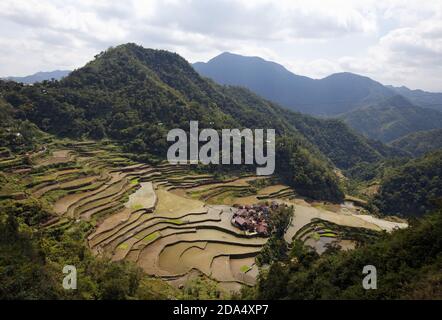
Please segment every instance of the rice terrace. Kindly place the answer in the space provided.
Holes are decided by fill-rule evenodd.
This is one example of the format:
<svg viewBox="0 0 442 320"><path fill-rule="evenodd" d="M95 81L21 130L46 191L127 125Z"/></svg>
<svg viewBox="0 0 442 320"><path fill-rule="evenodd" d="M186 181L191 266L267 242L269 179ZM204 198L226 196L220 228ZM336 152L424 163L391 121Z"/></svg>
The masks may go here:
<svg viewBox="0 0 442 320"><path fill-rule="evenodd" d="M166 319L193 316L206 319L237 316L270 319L295 316L304 305L310 314L330 316L335 305L340 318L344 315L341 302L318 306L325 300L442 300L442 38L442 1L339 1L199 0L177 1L141 0L121 1L1 0L0 5L0 175L0 299L3 308L10 300L13 313L37 308L18 308L14 300L89 301L124 300L130 308L112 302L98 308L101 316L106 312L124 317L137 306L150 318L157 314ZM84 308L70 308L56 302L65 312L86 314ZM43 305L44 317L62 315ZM408 302L393 312L418 309Z"/></svg>
<svg viewBox="0 0 442 320"><path fill-rule="evenodd" d="M308 200L296 194L296 190L281 183L276 177L251 175L218 177L209 173L201 173L187 165L171 165L166 162L150 165L134 161L126 157L117 146L107 142L58 140L47 143L41 150L19 157L7 157L4 152L0 166L23 184L27 191L18 190L9 194L16 199L33 197L50 203L55 216L43 224L44 229L52 231L64 230L81 221L86 221L94 225L87 237L87 244L94 255L117 261L123 260L133 262L144 270L147 275L162 279L175 288L184 288L193 278L204 277L213 281L224 295L239 292L242 286L255 286L260 267L255 259L268 239L267 232L260 233L253 224L244 229L236 222L249 219L250 223L258 221L257 215L271 215L271 208L282 205L294 207L294 214L284 236L288 244L296 237L322 254L329 243L339 244L343 250L355 248L360 237L374 236L383 230L390 231L396 228L407 227L406 223L383 220L367 215L363 209L350 200L341 205ZM256 217L248 217L249 212L253 212Z"/></svg>

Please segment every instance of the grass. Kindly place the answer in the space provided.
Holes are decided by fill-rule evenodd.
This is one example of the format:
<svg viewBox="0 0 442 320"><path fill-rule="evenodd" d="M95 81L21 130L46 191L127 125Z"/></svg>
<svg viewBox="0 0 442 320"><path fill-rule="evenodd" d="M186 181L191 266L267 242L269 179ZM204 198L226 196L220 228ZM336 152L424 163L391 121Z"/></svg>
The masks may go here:
<svg viewBox="0 0 442 320"><path fill-rule="evenodd" d="M317 241L320 240L320 235L316 232L315 231L312 235L312 238Z"/></svg>
<svg viewBox="0 0 442 320"><path fill-rule="evenodd" d="M165 222L179 225L184 224L184 221L183 221L179 219L168 219L170 220L165 220Z"/></svg>
<svg viewBox="0 0 442 320"><path fill-rule="evenodd" d="M338 236L334 233L324 233L319 236L324 237L333 237L333 238Z"/></svg>
<svg viewBox="0 0 442 320"><path fill-rule="evenodd" d="M248 271L252 269L253 268L247 265L244 265L240 267L240 271L243 273L247 273Z"/></svg>
<svg viewBox="0 0 442 320"><path fill-rule="evenodd" d="M67 190L57 189L45 193L45 195L41 198L43 199L50 203L54 203L61 198L69 194L69 193Z"/></svg>
<svg viewBox="0 0 442 320"><path fill-rule="evenodd" d="M134 210L138 210L143 208L143 205L141 204L135 204L131 206L131 209Z"/></svg>
<svg viewBox="0 0 442 320"><path fill-rule="evenodd" d="M179 196L167 191L159 188L156 192L158 199L158 203L155 212L159 214L166 214L170 216L180 212L189 212L197 210L202 210L204 203L200 201L186 198Z"/></svg>
<svg viewBox="0 0 442 320"><path fill-rule="evenodd" d="M142 279L139 287L137 292L137 296L144 300L151 300L162 299L160 300L169 299L181 299L185 298L182 292L178 289L170 285L166 282L160 279L152 277L147 277L147 276Z"/></svg>
<svg viewBox="0 0 442 320"><path fill-rule="evenodd" d="M126 243L122 243L116 248L123 250L127 250L128 248L128 244Z"/></svg>
<svg viewBox="0 0 442 320"><path fill-rule="evenodd" d="M134 185L135 185L139 183L139 179L137 178L133 179L129 182Z"/></svg>
<svg viewBox="0 0 442 320"><path fill-rule="evenodd" d="M150 242L156 239L160 236L160 234L157 230L157 232L152 233L147 236L143 239L143 241L148 242Z"/></svg>

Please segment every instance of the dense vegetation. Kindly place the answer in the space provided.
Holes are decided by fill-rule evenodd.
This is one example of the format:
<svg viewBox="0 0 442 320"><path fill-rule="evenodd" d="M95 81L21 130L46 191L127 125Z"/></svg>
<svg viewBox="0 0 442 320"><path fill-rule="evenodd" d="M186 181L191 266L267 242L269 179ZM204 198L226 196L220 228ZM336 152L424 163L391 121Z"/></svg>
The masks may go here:
<svg viewBox="0 0 442 320"><path fill-rule="evenodd" d="M335 188L339 183L335 174L331 173L323 163L314 157L305 149L289 138L282 138L277 141L278 147L276 155L276 169L284 182L293 187L300 193L316 199L320 198L335 201L343 199L344 195L340 188Z"/></svg>
<svg viewBox="0 0 442 320"><path fill-rule="evenodd" d="M206 63L199 62L194 64L195 69L201 74L225 85L238 85L246 87L254 92L291 110L300 111L307 114L325 116L338 116L354 129L370 138L388 142L412 132L442 127L441 93L430 93L419 90L410 90L404 87L398 88L383 85L367 77L349 73L337 73L322 79L314 79L294 74L277 63L266 61L258 57L248 57L225 52Z"/></svg>
<svg viewBox="0 0 442 320"><path fill-rule="evenodd" d="M260 266L272 263L274 261L278 261L285 258L287 253L287 243L284 238L284 235L287 229L293 218L294 211L294 207L290 206L282 205L276 209L271 212L270 221L270 225L271 233L270 237L256 258L256 261Z"/></svg>
<svg viewBox="0 0 442 320"><path fill-rule="evenodd" d="M436 110L423 108L412 105L410 102L401 96L394 96L381 102L351 111L342 115L341 118L351 127L360 132L369 138L379 140L383 142L390 142L406 135L417 131L435 129L442 127L442 112Z"/></svg>
<svg viewBox="0 0 442 320"><path fill-rule="evenodd" d="M393 141L392 141L390 145L398 149L400 149L411 154L416 157L421 156L428 152L436 150L442 148L442 129L433 129L435 130L421 131L415 132Z"/></svg>
<svg viewBox="0 0 442 320"><path fill-rule="evenodd" d="M442 111L442 93L429 92L418 89L416 90L412 90L404 86L398 87L388 86L388 87L406 98L414 104L426 108L431 108L437 110Z"/></svg>
<svg viewBox="0 0 442 320"><path fill-rule="evenodd" d="M442 299L442 275L440 271L442 267L442 211L440 210L416 222L409 229L395 231L391 234L385 234L384 237L372 244L366 245L351 251L337 251L332 248L327 252L320 256L298 241L294 242L288 256L271 264L267 271L261 273L259 282L255 290L246 290L243 294L243 298L281 299ZM374 265L377 269L377 290L365 290L362 285L362 280L365 276L362 271L365 265Z"/></svg>
<svg viewBox="0 0 442 320"><path fill-rule="evenodd" d="M83 68L74 71L61 81L49 81L28 86L11 82L0 82L0 90L5 102L1 110L7 110L16 120L33 122L42 130L61 137L101 139L109 138L121 143L128 152L135 154L138 160L164 159L168 145L165 138L169 129L179 127L187 130L190 120L199 120L201 128L212 127L219 130L223 128L274 128L279 136L288 136L295 146L288 154L293 157L292 166L286 166L290 171L279 171L287 182L299 189L298 193L322 199L340 201L339 188L332 170L333 165L349 168L362 159L369 162L381 159L383 155L362 138L357 136L340 122L320 120L287 111L258 97L245 89L220 86L199 76L186 61L177 55L166 51L145 49L133 44L129 44L110 49L100 54ZM295 170L293 165L305 165L305 167ZM296 175L298 171L311 179Z"/></svg>
<svg viewBox="0 0 442 320"><path fill-rule="evenodd" d="M388 214L408 216L419 216L429 211L434 209L438 200L442 199L442 151L437 151L420 158L408 161L408 162L389 171L382 180L380 189L373 202L380 210L384 214Z"/></svg>
<svg viewBox="0 0 442 320"><path fill-rule="evenodd" d="M282 109L273 103L265 100L248 90L240 87L227 86L220 89L241 104L254 107L254 109L267 114L271 117L273 125L277 127L293 128L331 160L335 166L344 169L350 168L361 162L375 162L385 157L395 156L402 154L397 150L389 147L381 143L369 140L358 134L347 126L342 121L335 119L322 119L316 118L303 114Z"/></svg>
<svg viewBox="0 0 442 320"><path fill-rule="evenodd" d="M0 146L5 152L22 153L33 150L35 149L39 141L42 141L44 134L38 129L36 125L26 120L21 120L16 118L16 110L9 104L0 97L0 116L1 120L0 131Z"/></svg>
<svg viewBox="0 0 442 320"><path fill-rule="evenodd" d="M442 151L414 160L389 158L406 155L413 149L419 154L428 147L416 148L394 142L393 146L402 148L404 153L356 134L341 121L319 119L285 110L243 88L218 85L199 76L183 58L165 51L150 50L131 44L110 49L96 56L95 60L60 81L48 81L30 86L0 80L0 153L7 162L14 154L40 150L49 134L78 139L110 139L122 146L127 154L143 161L164 159L168 145L165 138L169 129L179 127L187 129L190 120L199 120L201 128L275 128L277 133L276 173L281 181L293 187L298 194L313 198L339 202L344 198L341 183L334 172L335 166L345 170L348 177L359 183L375 182L380 184L379 191L369 208L378 208L381 213L418 216L437 209L436 204L442 197ZM415 222L409 230L397 231L352 252L340 252L332 247L321 257L298 241L288 245L282 236L292 216L291 208L283 207L272 216L272 235L257 260L260 265L268 265L261 274L258 286L245 292L244 297L267 298L435 298L442 296L440 271L442 266L441 253L442 214L440 210ZM84 221L76 223L67 230L39 228L40 224L51 218L51 214L42 201L29 200L0 200L0 299L74 298L89 299L167 298L170 288L161 283L159 290L142 278L140 270L129 263L114 263L93 257L83 242L93 225ZM73 264L82 271L78 290L71 292L61 289L62 267L67 264ZM364 291L361 285L362 266L373 263L381 276L378 290ZM244 166L210 168L203 168L224 174L244 173ZM0 172L0 182L11 187L7 192L23 191L8 180L5 174ZM193 297L217 297L209 295L201 295L197 283L190 293Z"/></svg>
<svg viewBox="0 0 442 320"><path fill-rule="evenodd" d="M84 243L85 235L92 226L85 222L80 222L73 228L65 232L59 230L49 231L41 231L37 228L39 223L46 220L50 215L41 204L33 200L7 201L0 202L0 277L1 281L0 292L0 299L111 299L146 298L166 298L161 293L148 290L141 285L142 274L141 270L127 263L111 263L110 261L94 258ZM64 290L62 286L62 280L65 275L62 271L65 265L75 265L79 274L77 286L77 290Z"/></svg>

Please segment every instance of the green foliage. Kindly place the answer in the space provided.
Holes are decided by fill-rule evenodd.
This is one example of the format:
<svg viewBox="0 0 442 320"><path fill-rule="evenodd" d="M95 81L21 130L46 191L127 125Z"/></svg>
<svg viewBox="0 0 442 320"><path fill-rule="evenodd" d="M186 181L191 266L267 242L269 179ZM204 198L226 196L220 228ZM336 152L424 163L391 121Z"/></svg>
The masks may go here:
<svg viewBox="0 0 442 320"><path fill-rule="evenodd" d="M67 224L68 228L56 227L40 232L30 227L26 222L37 223L38 217L44 220L46 216L40 203L33 201L23 203L9 201L1 203L0 212L0 299L126 299L143 297L150 294L151 298L160 298L164 296L151 291L150 287L143 287L145 282L141 282L143 275L141 269L127 262L111 262L107 260L95 258L85 245L85 238L91 228L90 224L83 222ZM76 290L64 290L61 285L64 275L62 271L65 265L74 265L77 269L78 281Z"/></svg>
<svg viewBox="0 0 442 320"><path fill-rule="evenodd" d="M393 141L390 145L396 148L400 149L413 155L417 157L422 156L427 153L435 150L442 149L442 129L434 129L436 130L421 131L415 132L405 136Z"/></svg>
<svg viewBox="0 0 442 320"><path fill-rule="evenodd" d="M174 127L188 130L190 120L198 120L201 129L209 127L219 130L226 128L274 128L278 136L283 135L299 144L300 148L290 150L289 157L294 158L288 171L279 171L280 175L289 176L290 184L299 187L299 193L323 199L339 199L330 188L339 188L332 180L333 173L327 155L338 165L347 165L343 159L352 157L343 154L354 151L349 149L340 151L338 158L329 151L339 148L332 138L324 139L334 134L340 134L341 128L329 129L331 122L320 121L287 111L260 98L245 89L220 86L200 77L186 61L178 55L166 51L145 49L134 44L126 44L105 51L84 67L74 71L61 81L47 81L30 86L0 81L0 91L10 109L14 110L14 116L29 120L43 130L61 137L97 139L106 138L116 141L124 147L124 152L133 154L133 158L143 161L151 161L155 159L164 159L169 145L166 140L167 132ZM353 154L359 154L369 160L376 158L375 152L358 138L348 138L359 145ZM309 178L298 176L295 181L291 181L295 170L302 170ZM239 166L239 170L243 172L252 169ZM363 146L367 147L369 155L364 155ZM354 136L349 130L342 135ZM221 166L217 166L216 170L226 170ZM307 164L305 168L293 167Z"/></svg>
<svg viewBox="0 0 442 320"><path fill-rule="evenodd" d="M338 180L336 176L324 163L317 159L306 149L300 145L295 143L291 139L283 138L277 142L277 146L276 161L277 161L276 170L282 178L285 183L295 188L295 191L302 195L305 195L312 198L320 199L338 202L342 201L344 195L340 189Z"/></svg>
<svg viewBox="0 0 442 320"><path fill-rule="evenodd" d="M218 299L222 298L222 293L218 286L218 285L215 281L208 278L205 276L202 275L193 277L186 281L184 288L185 298L191 298L199 300Z"/></svg>
<svg viewBox="0 0 442 320"><path fill-rule="evenodd" d="M442 112L435 110L414 106L407 100L401 96L393 96L380 103L376 103L363 108L356 109L342 115L341 118L351 127L372 139L380 140L385 143L400 138L416 131L436 129L441 128L442 118Z"/></svg>
<svg viewBox="0 0 442 320"><path fill-rule="evenodd" d="M31 230L21 227L16 218L12 215L7 215L4 207L0 212L0 299L52 299L57 298L60 294L53 277L46 264L45 256L37 242L35 236Z"/></svg>
<svg viewBox="0 0 442 320"><path fill-rule="evenodd" d="M338 167L344 169L349 168L362 161L369 162L377 161L386 156L391 156L397 154L393 149L382 144L371 141L358 134L352 130L340 120L332 119L320 119L307 115L283 109L271 102L263 99L254 94L248 90L240 87L228 86L222 88L223 92L234 98L236 102L241 103L247 106L253 106L254 111L248 111L248 114L253 114L254 118L275 128L283 135L295 131L304 144L318 149L321 153L325 155ZM269 115L264 119L260 120L264 114Z"/></svg>
<svg viewBox="0 0 442 320"><path fill-rule="evenodd" d="M33 150L37 147L38 143L45 135L32 123L24 119L20 119L21 115L19 111L15 110L13 106L0 97L0 116L1 120L0 131L0 147L6 148L15 153L22 153ZM20 103L21 100L15 101L12 97L8 97L16 103ZM20 96L17 93L14 97L18 100Z"/></svg>
<svg viewBox="0 0 442 320"><path fill-rule="evenodd" d="M438 299L442 298L442 288L440 284L440 272L442 265L442 237L442 211L440 210L417 221L407 229L398 230L381 238L372 244L366 245L351 251L344 252L335 250L319 256L315 252L308 249L299 241L293 243L290 255L290 259L283 262L275 262L268 270L261 273L255 293L254 298L288 299L390 299L415 298ZM365 290L362 286L363 275L362 270L365 265L373 265L377 267L378 280L378 290ZM251 297L252 293L248 292L247 297Z"/></svg>
<svg viewBox="0 0 442 320"><path fill-rule="evenodd" d="M288 252L287 244L284 238L285 232L289 226L293 218L294 212L293 206L280 205L277 209L271 210L269 226L272 234L257 256L256 259L257 264L263 266L261 265L269 264L276 261L284 260L287 256L287 250Z"/></svg>
<svg viewBox="0 0 442 320"><path fill-rule="evenodd" d="M372 203L379 208L382 213L387 214L409 216L419 216L435 208L437 203L442 197L442 151L438 151L427 155L419 159L411 160L405 164L394 169L387 173L381 184L379 192Z"/></svg>

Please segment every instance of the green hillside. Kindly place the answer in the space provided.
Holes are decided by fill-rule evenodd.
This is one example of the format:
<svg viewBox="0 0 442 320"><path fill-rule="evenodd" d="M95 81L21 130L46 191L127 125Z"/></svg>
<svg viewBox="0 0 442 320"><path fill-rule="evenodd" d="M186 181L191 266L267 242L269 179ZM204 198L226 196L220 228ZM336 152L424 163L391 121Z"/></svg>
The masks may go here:
<svg viewBox="0 0 442 320"><path fill-rule="evenodd" d="M380 103L357 109L344 114L340 116L348 125L371 139L379 140L385 143L389 142L409 134L417 131L441 128L442 124L442 113L436 110L423 108L412 105L408 100L400 96L395 96Z"/></svg>
<svg viewBox="0 0 442 320"><path fill-rule="evenodd" d="M391 146L409 153L415 156L421 156L428 152L436 150L442 148L442 129L433 129L435 130L421 131L415 132L395 140L390 143Z"/></svg>
<svg viewBox="0 0 442 320"><path fill-rule="evenodd" d="M169 129L178 127L186 129L190 120L199 120L200 127L229 128L274 128L279 136L289 137L296 147L290 151L292 157L298 152L309 163L308 170L326 171L331 180L322 185L328 189L323 194L335 194L332 200L341 199L338 185L332 171L332 164L346 169L361 160L370 162L378 160L383 156L363 139L339 122L320 120L287 111L264 100L244 89L223 87L201 78L182 57L166 51L145 49L133 43L112 48L97 55L95 59L82 68L74 71L63 80L38 83L33 86L26 86L10 82L0 82L0 89L6 102L10 104L17 115L34 123L42 130L61 137L98 139L109 138L120 142L128 152L136 154L138 160L164 159L168 146L165 138ZM301 191L312 189L313 185L304 188L298 179L295 184ZM321 194L321 188L315 191L315 197ZM296 181L296 172L291 175ZM306 191L307 196L313 195Z"/></svg>
<svg viewBox="0 0 442 320"><path fill-rule="evenodd" d="M435 208L437 203L442 197L442 151L438 151L433 153L428 154L423 157L409 161L403 165L388 171L381 182L381 187L374 201L382 213L387 214L409 216L419 216Z"/></svg>

